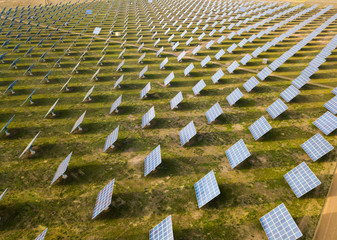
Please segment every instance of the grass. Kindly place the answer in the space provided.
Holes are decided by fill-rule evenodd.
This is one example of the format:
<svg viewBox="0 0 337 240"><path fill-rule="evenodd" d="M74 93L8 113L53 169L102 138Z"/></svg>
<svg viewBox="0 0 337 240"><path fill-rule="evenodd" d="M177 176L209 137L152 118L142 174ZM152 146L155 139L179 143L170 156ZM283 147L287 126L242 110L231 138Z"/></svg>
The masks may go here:
<svg viewBox="0 0 337 240"><path fill-rule="evenodd" d="M336 156L335 150L314 163L299 145L319 131L312 123L327 110L322 105L334 96L331 91L336 85L335 67L336 51L330 56L310 82L331 86L331 89L308 85L301 89L301 94L288 105L289 109L274 121L265 110L291 82L282 78L270 77L263 81L250 94L244 91L242 84L255 74L240 70L229 76L222 65L212 64L202 69L198 61L186 57L180 64L171 53L165 30L158 27L159 47L164 46L166 52L159 58L155 58L155 52L147 48L144 64L136 64L142 53L137 53L137 47L127 44L125 56L126 63L122 73L114 71L122 59L117 59L122 41L118 36L112 36L97 83L88 81L99 67L95 65L100 58L104 43L120 2L94 2L86 8L92 8L94 14L105 5L83 35L71 49L71 54L63 57L60 68L53 68L48 85L39 83L44 76L74 40L93 16L86 16L63 41L58 43L55 51L49 51L44 62L35 61L84 15L77 15L64 30L53 34L52 39L45 40L42 48L35 47L31 57L23 57L25 52L53 30L43 30L40 36L34 37L31 43L22 43L19 53L10 51L16 44L25 40L29 35L23 33L29 26L23 25L21 41L13 39L20 24L16 21L8 49L1 48L0 53L9 52L1 65L0 88L3 92L12 81L19 79L14 95L9 94L0 97L0 126L4 125L12 115L17 115L9 127L10 137L0 136L1 167L0 172L0 190L10 188L0 203L0 233L2 239L33 239L48 226L47 239L148 239L148 231L169 215L172 215L175 239L267 239L258 219L283 201L304 234L303 240L312 238L330 184ZM332 38L337 29L337 24L333 23L288 61L277 71L277 75L295 78ZM304 160L323 184L298 200L282 176ZM318 27L337 11L332 9L287 39L250 62L245 69L260 70L266 66L261 64L262 58L267 58L271 62ZM201 209L198 209L193 184L210 171L214 170L222 194ZM233 54L225 54L219 63L227 65L290 29L320 10L316 9L264 37L237 49ZM111 208L93 221L91 217L97 194L112 178L116 179ZM209 51L203 48L195 58L199 61L209 54L212 58L222 48L226 50L233 42L238 43L243 39L291 16L291 13L234 38L213 46ZM232 170L224 152L242 137L253 155L239 167ZM69 84L70 92L59 92L90 40L93 29L101 23L107 13L100 36L93 42L90 50ZM162 150L162 164L150 176L144 177L144 159L159 143ZM247 128L262 115L266 117L273 129L259 141L255 141ZM54 186L49 186L58 165L70 152L74 152L67 171L68 178L59 180ZM180 148L179 131L192 120L196 124L197 134L187 146ZM127 43L137 45L135 3L129 5L129 19ZM153 49L153 42L145 18L145 10L142 3L138 2L145 46ZM108 153L102 153L105 139L119 124L120 130L116 148ZM209 125L204 113L216 102L220 102L225 114ZM194 39L190 48L183 44L190 36L197 37L202 31L192 35L190 30L183 40L170 22L171 31L181 43L176 53L196 47L199 43ZM37 154L18 159L21 152L38 131L42 131L34 146ZM238 86L245 95L233 108L228 105L226 97ZM126 1L122 1L114 31L122 33L127 7ZM150 127L141 129L141 117L154 105L156 116ZM87 109L87 114L82 124L83 132L73 134L69 133L76 120ZM171 111L169 102L181 90L185 98L177 110ZM193 95L192 88L201 78L208 84L198 97ZM124 98L117 114L109 114L110 105L122 94ZM221 67L226 74L216 85L211 82L211 76ZM152 88L147 99L139 100L140 91L150 81ZM60 101L55 109L56 117L42 118L58 97ZM37 86L37 91L33 97L34 105L19 106ZM173 70L175 77L170 87L163 87L163 81ZM190 77L184 77L183 70L192 62L196 65ZM81 102L85 94L95 84L91 102ZM36 62L32 76L21 76L32 62ZM145 79L138 79L138 74L146 64L150 66ZM114 82L124 73L124 79L121 89L113 89ZM21 56L17 70L8 68L12 61ZM159 70L159 65L165 57L170 58L165 70ZM333 146L337 141L334 133L325 137ZM0 36L0 44L6 40L8 23ZM155 24L159 26L152 7L148 7ZM69 14L63 21L84 8L80 7L73 12L68 8ZM202 43L222 36L218 33L212 38L207 35ZM41 28L53 21L49 19ZM108 6L114 6L108 14ZM36 34L39 29L31 29Z"/></svg>

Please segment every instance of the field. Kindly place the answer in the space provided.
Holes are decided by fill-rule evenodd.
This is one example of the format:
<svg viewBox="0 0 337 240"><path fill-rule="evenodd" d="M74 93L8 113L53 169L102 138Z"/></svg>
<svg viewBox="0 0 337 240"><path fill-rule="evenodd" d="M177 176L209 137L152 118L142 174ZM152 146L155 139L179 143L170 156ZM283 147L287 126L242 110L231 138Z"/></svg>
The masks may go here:
<svg viewBox="0 0 337 240"><path fill-rule="evenodd" d="M285 204L303 234L302 240L312 239L330 186L337 152L333 151L314 163L300 145L319 131L334 147L337 143L336 132L326 136L313 125L314 121L327 111L322 105L334 96L331 92L337 85L336 67L337 51L332 54L294 100L287 104L288 110L274 120L269 115L266 110L337 33L336 20L251 92L246 92L242 85L266 66L261 61L266 57L270 63L312 32L337 12L335 7L298 31L231 74L225 69L228 65L290 29L321 10L322 5L263 37L236 49L232 54L226 53L218 62L213 56L218 52L291 16L311 6L307 5L295 11L219 44L215 41L211 49L202 48L196 57L190 53L199 44L203 46L208 42L270 17L268 15L210 37L211 26L206 31L201 43L196 39L202 32L206 17L196 33L192 34L193 25L183 39L175 29L180 25L187 26L181 18L176 26L165 17L168 23L165 29L161 29L154 6L164 14L167 3L118 0L86 2L76 9L76 4L36 27L37 21L31 22L33 38L30 43L24 41L30 36L26 31L29 27L25 19L21 30L16 29L22 24L15 20L12 34L8 38L9 22L4 26L0 36L0 44L11 38L7 48L0 48L0 54L7 53L0 67L0 92L4 91L15 79L19 80L14 88L15 94L0 95L0 129L15 113L15 118L9 126L10 136L0 135L1 166L0 171L0 193L8 187L8 191L0 203L0 239L33 239L48 227L46 239L148 239L149 231L167 216L172 215L174 239L267 239L258 219L280 204ZM304 160L323 184L298 199L282 176ZM197 204L194 184L213 169L222 194L200 209ZM112 179L116 179L110 208L95 219L91 218L98 192ZM242 138L253 155L237 168L232 169L224 152ZM154 172L144 178L144 158L160 144L162 153L162 162ZM256 142L247 127L264 115L273 129ZM179 131L193 120L198 134L184 147L180 146ZM144 64L136 64L142 53L137 52L136 7L138 5L145 55ZM68 179L59 179L54 185L49 186L59 164L72 151L67 173ZM124 72L117 72L116 68L121 61L119 57L127 11L128 17ZM97 81L89 81L95 72L115 16L116 21ZM92 38L92 31L102 23L102 30L92 43L85 58L78 67L79 74L70 74ZM119 135L114 149L103 154L104 140L119 125ZM205 114L218 101L225 113L209 125ZM237 87L245 94L234 106L229 106L226 97ZM142 129L142 116L154 105L156 115L150 126ZM26 154L19 160L19 156L38 131L42 131L34 144L35 155ZM177 110L170 110L170 100L181 90L184 98ZM71 127L86 109L87 113L81 126L83 131L70 134ZM147 22L145 5L158 32L154 41ZM200 95L195 96L191 89L202 78L207 85ZM123 99L118 113L109 114L110 106L121 94ZM216 85L212 83L211 77L220 67L226 74ZM97 12L98 14L70 50L70 56L64 53ZM140 100L140 91L149 81L152 87L146 99ZM166 40L175 33L174 41L181 42L176 52L171 52L171 44ZM61 98L55 109L56 116L43 117L58 98ZM184 76L183 71L191 62L196 67L188 78ZM170 86L165 88L164 80L172 71L176 75ZM36 87L33 103L20 106ZM209 54L213 61L202 68L199 62ZM92 101L82 101L86 93L93 85ZM138 74L147 64L149 68L144 79L139 79ZM113 88L115 82L124 73L124 78L119 89ZM177 55L184 50L188 53L181 63L177 61ZM72 75L68 92L59 90ZM39 83L51 68L49 83ZM169 60L164 71L159 66L166 56ZM23 74L33 62L32 76ZM8 69L11 63L19 57L17 68ZM159 59L155 53L163 46L165 51ZM63 42L58 41L54 51L49 48L65 34ZM47 51L46 62L37 60ZM190 47L184 44L190 37L194 38ZM27 50L34 46L31 56L24 56ZM18 43L22 43L18 52L11 52ZM52 23L67 12L69 14L59 22ZM61 67L53 66L62 55ZM85 15L85 9L93 9L93 15ZM39 12L40 19L51 16ZM61 25L74 15L67 26ZM152 46L159 37L159 47ZM21 31L21 39L13 39ZM36 46L44 37L43 46ZM70 28L84 17L74 29ZM163 34L170 27L170 35ZM247 17L239 17L234 23ZM219 23L214 29L221 29ZM41 29L41 35L34 35ZM59 26L59 32L53 32Z"/></svg>

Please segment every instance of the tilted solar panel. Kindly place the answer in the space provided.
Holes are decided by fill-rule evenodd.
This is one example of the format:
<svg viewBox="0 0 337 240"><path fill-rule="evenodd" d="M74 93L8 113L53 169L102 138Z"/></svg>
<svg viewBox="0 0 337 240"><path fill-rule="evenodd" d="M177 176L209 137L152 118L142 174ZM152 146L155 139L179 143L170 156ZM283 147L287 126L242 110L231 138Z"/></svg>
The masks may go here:
<svg viewBox="0 0 337 240"><path fill-rule="evenodd" d="M212 106L205 114L208 121L208 123L211 123L212 122L223 113L223 111L221 107L218 102Z"/></svg>
<svg viewBox="0 0 337 240"><path fill-rule="evenodd" d="M51 185L60 177L66 172L67 167L72 155L72 151L61 163L58 167L58 168L55 174L51 183Z"/></svg>
<svg viewBox="0 0 337 240"><path fill-rule="evenodd" d="M247 82L243 84L243 87L247 90L245 91L249 92L259 84L260 83L254 76L250 78Z"/></svg>
<svg viewBox="0 0 337 240"><path fill-rule="evenodd" d="M253 136L255 140L257 140L273 128L271 126L265 118L263 115L261 118L260 118L256 121L250 126L249 125L249 129Z"/></svg>
<svg viewBox="0 0 337 240"><path fill-rule="evenodd" d="M113 191L114 183L115 179L114 179L106 185L99 193L97 197L95 207L93 212L92 219L93 219L98 215L104 210L108 208L111 203L111 200Z"/></svg>
<svg viewBox="0 0 337 240"><path fill-rule="evenodd" d="M152 106L150 110L145 114L143 115L142 120L142 128L143 128L148 125L150 124L151 120L155 117L155 113L154 106Z"/></svg>
<svg viewBox="0 0 337 240"><path fill-rule="evenodd" d="M232 168L234 168L239 165L239 164L245 160L251 155L243 140L242 139L237 142L225 152Z"/></svg>
<svg viewBox="0 0 337 240"><path fill-rule="evenodd" d="M328 135L335 130L336 130L337 126L337 117L330 112L328 111L325 113L315 121L312 123L317 127L326 135Z"/></svg>
<svg viewBox="0 0 337 240"><path fill-rule="evenodd" d="M296 224L292 217L283 203L275 208L264 216L260 218L260 222L269 240L291 240L289 239L295 240L303 236L300 230Z"/></svg>
<svg viewBox="0 0 337 240"><path fill-rule="evenodd" d="M144 172L144 176L146 176L156 168L162 161L161 154L161 149L159 144L145 159L145 165Z"/></svg>
<svg viewBox="0 0 337 240"><path fill-rule="evenodd" d="M312 137L301 145L301 146L303 149L309 156L313 161L316 161L317 160L328 153L329 152L333 150L335 148L320 134L318 133Z"/></svg>
<svg viewBox="0 0 337 240"><path fill-rule="evenodd" d="M292 85L291 84L288 88L283 91L280 95L286 102L289 102L298 95L300 94L300 92L297 88Z"/></svg>
<svg viewBox="0 0 337 240"><path fill-rule="evenodd" d="M200 208L202 207L221 193L217 183L213 170L212 170L202 178L196 183L194 185L198 204L199 209Z"/></svg>
<svg viewBox="0 0 337 240"><path fill-rule="evenodd" d="M108 148L113 147L113 144L117 141L119 129L119 126L117 126L114 130L106 139L103 151L104 153Z"/></svg>
<svg viewBox="0 0 337 240"><path fill-rule="evenodd" d="M328 109L328 110L334 114L337 114L337 96L334 97L326 103L325 102L324 107Z"/></svg>
<svg viewBox="0 0 337 240"><path fill-rule="evenodd" d="M288 109L287 105L280 99L277 99L277 100L268 107L267 106L267 111L273 119L274 119L280 115L281 114Z"/></svg>
<svg viewBox="0 0 337 240"><path fill-rule="evenodd" d="M182 92L180 92L171 100L170 101L171 110L177 107L177 106L183 99L183 97Z"/></svg>
<svg viewBox="0 0 337 240"><path fill-rule="evenodd" d="M184 127L179 133L180 138L181 142L181 146L185 145L186 143L190 141L190 139L196 135L196 130L193 121L192 121Z"/></svg>
<svg viewBox="0 0 337 240"><path fill-rule="evenodd" d="M284 175L284 177L288 183L295 194L297 198L299 198L316 187L322 183L319 180L307 165L304 161L302 163Z"/></svg>
<svg viewBox="0 0 337 240"><path fill-rule="evenodd" d="M173 230L172 223L171 215L170 215L152 229L150 230L149 235L149 240L174 240Z"/></svg>
<svg viewBox="0 0 337 240"><path fill-rule="evenodd" d="M231 94L226 97L227 100L230 106L234 105L237 101L243 97L243 95L239 88L236 88Z"/></svg>
<svg viewBox="0 0 337 240"><path fill-rule="evenodd" d="M36 238L34 239L37 240L44 240L45 236L47 232L48 228L47 228Z"/></svg>
<svg viewBox="0 0 337 240"><path fill-rule="evenodd" d="M202 89L206 87L206 85L203 79L201 79L192 89L195 95L198 95Z"/></svg>

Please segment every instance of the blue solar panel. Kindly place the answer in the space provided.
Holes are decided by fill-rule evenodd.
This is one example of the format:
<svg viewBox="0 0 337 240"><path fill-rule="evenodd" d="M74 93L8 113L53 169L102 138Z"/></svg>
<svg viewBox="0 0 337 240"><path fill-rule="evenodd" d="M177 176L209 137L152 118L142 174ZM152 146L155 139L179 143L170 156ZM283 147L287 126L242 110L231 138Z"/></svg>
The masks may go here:
<svg viewBox="0 0 337 240"><path fill-rule="evenodd" d="M122 95L120 95L111 106L109 113L110 114L115 111L116 112L118 112L118 109L117 109L120 104L121 104L122 100Z"/></svg>
<svg viewBox="0 0 337 240"><path fill-rule="evenodd" d="M142 120L142 128L143 128L148 125L149 125L151 120L155 117L155 114L154 105L147 113L143 115Z"/></svg>
<svg viewBox="0 0 337 240"><path fill-rule="evenodd" d="M255 140L257 140L265 134L272 129L272 128L268 122L263 115L261 118L256 121L250 126L249 125L249 129L253 136Z"/></svg>
<svg viewBox="0 0 337 240"><path fill-rule="evenodd" d="M151 86L150 81L141 91L140 95L140 99L144 98L145 96L146 98L147 93L151 90Z"/></svg>
<svg viewBox="0 0 337 240"><path fill-rule="evenodd" d="M0 200L2 200L2 199L6 193L8 189L7 187L0 196Z"/></svg>
<svg viewBox="0 0 337 240"><path fill-rule="evenodd" d="M301 146L304 150L310 157L313 161L315 161L334 149L334 148L323 136L318 133L312 137L301 145Z"/></svg>
<svg viewBox="0 0 337 240"><path fill-rule="evenodd" d="M328 110L334 114L337 114L337 96L334 97L326 103L325 102L324 107L328 109Z"/></svg>
<svg viewBox="0 0 337 240"><path fill-rule="evenodd" d="M37 238L34 239L37 240L43 240L44 239L48 229L47 227Z"/></svg>
<svg viewBox="0 0 337 240"><path fill-rule="evenodd" d="M281 114L288 109L288 108L284 102L280 99L277 99L275 102L270 105L267 109L267 111L273 119L274 119L280 115Z"/></svg>
<svg viewBox="0 0 337 240"><path fill-rule="evenodd" d="M196 135L196 130L193 121L192 121L182 129L179 133L181 142L181 146L182 146L188 142L192 137Z"/></svg>
<svg viewBox="0 0 337 240"><path fill-rule="evenodd" d="M257 74L257 78L258 76L261 81L262 81L270 75L273 71L267 67L264 68L264 69Z"/></svg>
<svg viewBox="0 0 337 240"><path fill-rule="evenodd" d="M212 170L201 179L194 185L198 204L199 209L200 208L202 207L221 193L217 183L213 170Z"/></svg>
<svg viewBox="0 0 337 240"><path fill-rule="evenodd" d="M144 176L147 176L151 171L155 170L156 167L162 162L161 155L161 149L159 144L145 159L145 163Z"/></svg>
<svg viewBox="0 0 337 240"><path fill-rule="evenodd" d="M82 128L80 126L81 122L82 123L86 113L86 110L79 118L75 123L70 133L71 133L77 129L78 127L81 132Z"/></svg>
<svg viewBox="0 0 337 240"><path fill-rule="evenodd" d="M298 95L300 94L300 92L297 88L292 85L291 84L288 88L283 91L280 95L286 102L289 102Z"/></svg>
<svg viewBox="0 0 337 240"><path fill-rule="evenodd" d="M103 151L104 152L109 148L113 146L113 145L116 141L118 137L119 127L118 125L114 130L106 139Z"/></svg>
<svg viewBox="0 0 337 240"><path fill-rule="evenodd" d="M295 240L301 237L302 234L292 217L283 203L271 211L262 217L260 219L261 224L269 240Z"/></svg>
<svg viewBox="0 0 337 240"><path fill-rule="evenodd" d="M298 198L299 198L316 187L322 183L319 180L307 165L304 161L302 163L284 175L284 177L297 197Z"/></svg>
<svg viewBox="0 0 337 240"><path fill-rule="evenodd" d="M36 135L27 146L24 150L19 157L20 159L29 149L33 155L35 153L32 148L33 146L33 144L38 136L39 136L40 132L40 130Z"/></svg>
<svg viewBox="0 0 337 240"><path fill-rule="evenodd" d="M225 74L224 73L220 68L211 78L213 83L217 83Z"/></svg>
<svg viewBox="0 0 337 240"><path fill-rule="evenodd" d="M337 95L337 87L333 89L332 92L333 94Z"/></svg>
<svg viewBox="0 0 337 240"><path fill-rule="evenodd" d="M183 99L183 97L182 92L179 92L171 101L170 99L171 110L177 107L177 106Z"/></svg>
<svg viewBox="0 0 337 240"><path fill-rule="evenodd" d="M239 66L239 63L236 61L234 61L227 69L227 70L229 73L233 73Z"/></svg>
<svg viewBox="0 0 337 240"><path fill-rule="evenodd" d="M175 77L174 72L172 72L165 78L164 83L165 87L166 86L170 85L170 83L174 78Z"/></svg>
<svg viewBox="0 0 337 240"><path fill-rule="evenodd" d="M325 113L315 121L314 122L313 124L321 130L325 135L329 135L332 132L337 128L337 117L328 111Z"/></svg>
<svg viewBox="0 0 337 240"><path fill-rule="evenodd" d="M114 183L115 179L114 179L106 185L99 193L97 197L95 207L93 212L92 219L93 219L98 215L104 210L109 207L110 203L111 205L111 200L113 191Z"/></svg>
<svg viewBox="0 0 337 240"><path fill-rule="evenodd" d="M10 120L6 123L0 131L1 134L4 130L7 136L11 134L8 132L8 125L11 123L15 116L15 113Z"/></svg>
<svg viewBox="0 0 337 240"><path fill-rule="evenodd" d="M246 159L251 155L243 140L242 139L237 142L225 152L232 168L234 168Z"/></svg>
<svg viewBox="0 0 337 240"><path fill-rule="evenodd" d="M67 168L67 167L72 155L72 151L61 163L58 167L58 168L51 183L51 185L61 176L64 174Z"/></svg>
<svg viewBox="0 0 337 240"><path fill-rule="evenodd" d="M192 89L195 95L198 95L202 89L206 87L206 85L203 79L201 79Z"/></svg>
<svg viewBox="0 0 337 240"><path fill-rule="evenodd" d="M230 106L234 105L237 101L243 97L243 95L241 91L240 92L239 88L236 88L231 94L226 97L227 100Z"/></svg>
<svg viewBox="0 0 337 240"><path fill-rule="evenodd" d="M221 107L218 102L212 106L205 114L208 121L208 123L211 123L212 122L223 113L223 111Z"/></svg>
<svg viewBox="0 0 337 240"><path fill-rule="evenodd" d="M169 216L157 225L152 229L150 230L149 235L149 239L152 240L174 240L172 222L171 215Z"/></svg>
<svg viewBox="0 0 337 240"><path fill-rule="evenodd" d="M254 76L250 78L247 82L243 84L243 87L247 90L245 91L249 92L259 84L260 83Z"/></svg>

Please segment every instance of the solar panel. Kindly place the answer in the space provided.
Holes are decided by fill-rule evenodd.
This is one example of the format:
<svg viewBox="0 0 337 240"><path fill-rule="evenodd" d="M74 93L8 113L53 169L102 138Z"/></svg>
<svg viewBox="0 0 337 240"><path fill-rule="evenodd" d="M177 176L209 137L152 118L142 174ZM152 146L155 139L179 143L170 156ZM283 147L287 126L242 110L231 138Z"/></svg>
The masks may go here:
<svg viewBox="0 0 337 240"><path fill-rule="evenodd" d="M120 95L111 106L109 114L112 114L110 113L114 112L118 113L118 109L117 109L118 107L121 103L122 99L122 95Z"/></svg>
<svg viewBox="0 0 337 240"><path fill-rule="evenodd" d="M145 74L148 70L148 66L147 64L139 74L139 78L144 78L145 76Z"/></svg>
<svg viewBox="0 0 337 240"><path fill-rule="evenodd" d="M337 96L334 97L326 103L325 102L324 107L328 109L328 110L334 114L337 114Z"/></svg>
<svg viewBox="0 0 337 240"><path fill-rule="evenodd" d="M217 183L213 170L212 170L202 178L194 185L198 204L199 209L200 208L202 207L221 193Z"/></svg>
<svg viewBox="0 0 337 240"><path fill-rule="evenodd" d="M47 228L36 238L34 239L37 240L44 240L45 236L47 232L48 228Z"/></svg>
<svg viewBox="0 0 337 240"><path fill-rule="evenodd" d="M8 128L7 128L10 123L11 123L15 116L15 113L12 117L5 125L0 131L1 134L3 132L3 130L8 137L10 134L8 131Z"/></svg>
<svg viewBox="0 0 337 240"><path fill-rule="evenodd" d="M325 113L315 121L312 123L321 130L325 135L329 135L332 132L337 128L337 117L328 111Z"/></svg>
<svg viewBox="0 0 337 240"><path fill-rule="evenodd" d="M111 203L111 200L113 191L114 183L115 179L114 179L106 185L99 193L97 197L95 207L93 212L92 219L93 219L98 215L104 210L108 208Z"/></svg>
<svg viewBox="0 0 337 240"><path fill-rule="evenodd" d="M271 126L265 118L263 115L261 118L260 118L256 121L250 126L249 125L249 129L255 140L257 140L273 128Z"/></svg>
<svg viewBox="0 0 337 240"><path fill-rule="evenodd" d="M206 87L206 85L203 79L201 79L192 89L195 95L198 95L202 89Z"/></svg>
<svg viewBox="0 0 337 240"><path fill-rule="evenodd" d="M226 52L222 49L219 50L219 51L215 56L216 59L219 60L220 60L220 59L225 53Z"/></svg>
<svg viewBox="0 0 337 240"><path fill-rule="evenodd" d="M184 75L186 76L190 76L190 72L194 69L194 66L192 62L189 66L184 69Z"/></svg>
<svg viewBox="0 0 337 240"><path fill-rule="evenodd" d="M245 91L249 92L259 84L260 83L254 76L250 78L247 82L243 84L243 87L247 90Z"/></svg>
<svg viewBox="0 0 337 240"><path fill-rule="evenodd" d="M172 223L171 215L169 216L157 225L152 229L150 230L149 235L149 240L174 240L173 230Z"/></svg>
<svg viewBox="0 0 337 240"><path fill-rule="evenodd" d="M333 89L332 92L333 94L337 95L337 87Z"/></svg>
<svg viewBox="0 0 337 240"><path fill-rule="evenodd" d="M145 159L145 163L144 176L146 176L151 172L162 162L161 155L161 149L159 144Z"/></svg>
<svg viewBox="0 0 337 240"><path fill-rule="evenodd" d="M123 71L122 68L125 62L125 59L123 59L123 60L117 67L116 71Z"/></svg>
<svg viewBox="0 0 337 240"><path fill-rule="evenodd" d="M267 67L264 68L264 69L257 74L257 77L262 81L268 77L273 71Z"/></svg>
<svg viewBox="0 0 337 240"><path fill-rule="evenodd" d="M124 76L124 73L116 82L114 85L114 90L116 87L120 88L121 87L120 84L123 80Z"/></svg>
<svg viewBox="0 0 337 240"><path fill-rule="evenodd" d="M176 50L180 43L178 42L176 42L172 47L172 51L176 51Z"/></svg>
<svg viewBox="0 0 337 240"><path fill-rule="evenodd" d="M238 66L239 68L239 63L236 61L234 61L227 69L227 70L229 73L233 73L237 68Z"/></svg>
<svg viewBox="0 0 337 240"><path fill-rule="evenodd" d="M32 92L21 105L22 107L29 99L30 103L30 104L34 104L33 100L32 102L32 97L35 92L37 89L36 87Z"/></svg>
<svg viewBox="0 0 337 240"><path fill-rule="evenodd" d="M218 102L212 106L205 114L208 121L208 123L211 123L212 122L223 113L223 111L221 107Z"/></svg>
<svg viewBox="0 0 337 240"><path fill-rule="evenodd" d="M177 108L177 106L183 99L183 97L182 92L179 92L171 101L170 99L171 110L174 110L172 109Z"/></svg>
<svg viewBox="0 0 337 240"><path fill-rule="evenodd" d="M180 138L181 142L181 146L185 145L186 143L190 141L190 139L196 135L196 130L193 121L192 121L184 127L179 133Z"/></svg>
<svg viewBox="0 0 337 240"><path fill-rule="evenodd" d="M191 42L193 41L193 37L190 37L186 42L186 46L190 46Z"/></svg>
<svg viewBox="0 0 337 240"><path fill-rule="evenodd" d="M157 51L156 56L159 57L160 57L162 52L163 52L164 48L165 47L162 47Z"/></svg>
<svg viewBox="0 0 337 240"><path fill-rule="evenodd" d="M56 106L60 98L59 97L56 101L48 111L44 117L45 118L51 113L52 113L52 117L53 116L57 115L54 113L54 109Z"/></svg>
<svg viewBox="0 0 337 240"><path fill-rule="evenodd" d="M146 98L147 97L147 93L151 90L151 86L150 81L141 91L140 95L140 99L143 99L145 97Z"/></svg>
<svg viewBox="0 0 337 240"><path fill-rule="evenodd" d="M169 86L171 81L175 78L173 77L175 77L173 72L172 72L165 78L164 83L165 86Z"/></svg>
<svg viewBox="0 0 337 240"><path fill-rule="evenodd" d="M94 32L93 30L93 34L98 35L100 33L101 29L100 27L95 27Z"/></svg>
<svg viewBox="0 0 337 240"><path fill-rule="evenodd" d="M206 49L210 49L210 48L214 43L214 41L212 40L208 42L205 47Z"/></svg>
<svg viewBox="0 0 337 240"><path fill-rule="evenodd" d="M92 100L91 97L91 95L94 89L95 85L93 87L89 89L89 90L86 94L82 101L83 103L87 98L90 102Z"/></svg>
<svg viewBox="0 0 337 240"><path fill-rule="evenodd" d="M202 60L200 64L201 64L202 67L206 67L206 65L211 59L209 55L207 56Z"/></svg>
<svg viewBox="0 0 337 240"><path fill-rule="evenodd" d="M192 55L197 55L198 51L201 49L201 45L199 45L192 51Z"/></svg>
<svg viewBox="0 0 337 240"><path fill-rule="evenodd" d="M226 36L224 35L220 37L217 41L218 44L221 44L226 38ZM220 31L221 29L218 31L221 32L223 31Z"/></svg>
<svg viewBox="0 0 337 240"><path fill-rule="evenodd" d="M297 198L299 198L316 187L321 184L320 180L319 180L307 165L305 162L303 162L284 175L285 180L286 180L295 194Z"/></svg>
<svg viewBox="0 0 337 240"><path fill-rule="evenodd" d="M3 96L4 95L9 91L11 91L12 95L13 94L15 93L13 89L13 88L18 81L19 80L15 80L15 81L11 83L7 89L3 92Z"/></svg>
<svg viewBox="0 0 337 240"><path fill-rule="evenodd" d="M295 87L299 89L301 88L310 81L310 78L305 76L301 74L302 75L299 75L296 79L292 81L292 83Z"/></svg>
<svg viewBox="0 0 337 240"><path fill-rule="evenodd" d="M35 151L33 149L33 144L38 136L39 136L40 132L40 130L36 135L27 146L24 150L19 157L20 159L29 149L31 153L31 154L35 154Z"/></svg>
<svg viewBox="0 0 337 240"><path fill-rule="evenodd" d="M155 113L154 106L152 106L150 110L145 114L143 115L142 120L142 128L143 128L148 125L150 125L150 121L155 117Z"/></svg>
<svg viewBox="0 0 337 240"><path fill-rule="evenodd" d="M114 130L106 139L103 151L104 152L109 148L114 146L113 144L117 141L119 129L119 126L117 126Z"/></svg>
<svg viewBox="0 0 337 240"><path fill-rule="evenodd" d="M0 200L2 200L2 199L8 190L8 188L6 188L0 196Z"/></svg>
<svg viewBox="0 0 337 240"><path fill-rule="evenodd" d="M145 51L140 57L138 60L138 64L144 63L143 62L143 61L146 55Z"/></svg>
<svg viewBox="0 0 337 240"><path fill-rule="evenodd" d="M232 53L237 47L237 46L234 42L227 50L227 52Z"/></svg>
<svg viewBox="0 0 337 240"><path fill-rule="evenodd" d="M71 131L69 132L71 133L73 132L78 128L79 131L82 131L82 127L81 129L80 125L82 122L85 116L86 112L85 110L84 112L78 119L75 123Z"/></svg>
<svg viewBox="0 0 337 240"><path fill-rule="evenodd" d="M230 106L234 105L237 101L243 97L243 95L239 88L236 88L231 94L226 97L227 100Z"/></svg>
<svg viewBox="0 0 337 240"><path fill-rule="evenodd" d="M260 222L269 240L290 240L290 239L294 240L302 237L302 234L292 217L283 203L259 219Z"/></svg>
<svg viewBox="0 0 337 240"><path fill-rule="evenodd" d="M51 186L59 177L63 176L66 177L66 175L64 173L66 172L68 164L71 158L72 154L72 151L61 163L58 167L58 168L55 174L51 183Z"/></svg>
<svg viewBox="0 0 337 240"><path fill-rule="evenodd" d="M297 88L292 85L291 84L288 88L283 91L280 95L286 102L289 102L298 95L300 94L300 92Z"/></svg>
<svg viewBox="0 0 337 240"><path fill-rule="evenodd" d="M246 65L252 58L253 57L249 54L246 54L240 61L240 62L242 65Z"/></svg>
<svg viewBox="0 0 337 240"><path fill-rule="evenodd" d="M160 70L165 69L165 66L168 62L168 58L167 57L161 62L160 66Z"/></svg>
<svg viewBox="0 0 337 240"><path fill-rule="evenodd" d="M309 156L313 161L315 161L334 149L334 148L323 136L318 133L312 137L301 145L301 146L303 149Z"/></svg>
<svg viewBox="0 0 337 240"><path fill-rule="evenodd" d="M267 106L267 111L273 119L274 119L280 115L281 114L288 109L287 105L280 99L277 99L277 100L268 107Z"/></svg>
<svg viewBox="0 0 337 240"><path fill-rule="evenodd" d="M182 52L181 52L177 58L177 61L180 62L181 62L183 58L186 54L186 52L184 51Z"/></svg>
<svg viewBox="0 0 337 240"><path fill-rule="evenodd" d="M233 169L245 160L251 155L243 140L244 139L242 139L237 142L225 152L232 168Z"/></svg>

